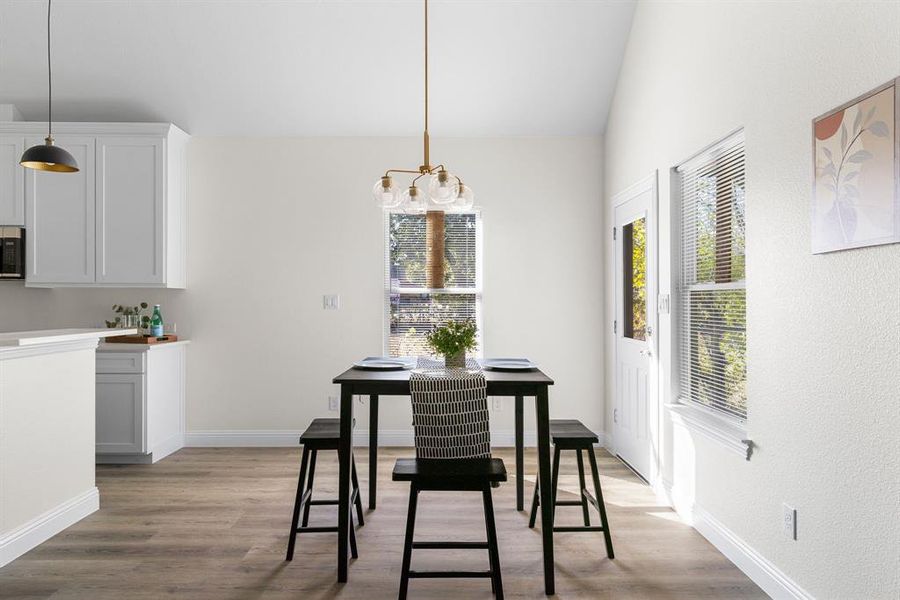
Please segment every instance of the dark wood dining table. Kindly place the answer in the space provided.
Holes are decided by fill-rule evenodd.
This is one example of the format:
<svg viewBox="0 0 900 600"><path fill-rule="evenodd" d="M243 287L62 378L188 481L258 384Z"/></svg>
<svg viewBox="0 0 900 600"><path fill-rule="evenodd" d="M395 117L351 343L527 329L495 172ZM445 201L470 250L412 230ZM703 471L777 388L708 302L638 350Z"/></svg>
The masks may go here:
<svg viewBox="0 0 900 600"><path fill-rule="evenodd" d="M378 410L380 396L410 397L409 371L375 371L350 368L332 380L341 387L340 415L338 543L338 582L348 581L350 510L352 431L354 416L353 396L358 395L369 396L370 418L369 437L369 506L373 511L376 505ZM488 396L515 397L516 488L517 508L521 512L524 508L523 450L524 440L524 397L535 398L539 481L545 593L552 596L555 592L551 483L549 420L549 387L554 381L538 369L528 371L505 372L485 371Z"/></svg>

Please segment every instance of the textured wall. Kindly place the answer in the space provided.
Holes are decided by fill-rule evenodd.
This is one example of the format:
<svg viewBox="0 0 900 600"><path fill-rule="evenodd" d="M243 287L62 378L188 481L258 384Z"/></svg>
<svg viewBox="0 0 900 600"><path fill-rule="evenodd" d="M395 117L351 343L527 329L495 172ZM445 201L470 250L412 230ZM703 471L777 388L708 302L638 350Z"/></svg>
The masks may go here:
<svg viewBox="0 0 900 600"><path fill-rule="evenodd" d="M371 200L370 187L386 168L418 165L422 146L419 138L194 138L189 149L188 290L27 289L21 283L0 283L0 331L96 324L109 314L109 305L144 300L162 303L166 319L178 323L178 333L194 340L188 348L187 426L189 431L302 429L315 416L328 416L327 396L339 394L330 379L358 358L382 352L383 268L383 218ZM601 138L450 139L433 141L432 157L447 163L473 187L484 217L484 328L486 353L495 356L530 356L559 380L551 393L553 415L578 415L591 426L602 430L602 347L596 342L602 332L602 243L596 232L602 220ZM382 400L381 429L411 431L409 402ZM512 432L514 415L510 399L494 417L494 430ZM341 294L341 310L323 311L322 294ZM365 407L356 408L360 428L368 427ZM528 405L526 424L532 423L534 410Z"/></svg>
<svg viewBox="0 0 900 600"><path fill-rule="evenodd" d="M608 198L658 168L660 175L661 246L669 244L669 168L738 127L745 127L747 185L749 433L759 447L749 463L719 445L697 434L674 439L671 427L665 428L664 471L668 480L817 598L898 598L900 590L900 360L900 244L813 256L810 251L811 118L900 74L900 2L803 2L643 2L638 6L608 126L605 150L605 189ZM791 541L781 535L781 502L799 509L799 541ZM661 361L666 378L672 367L670 318L661 316ZM661 293L672 292L669 261L662 257ZM607 397L611 397L614 382L607 380Z"/></svg>

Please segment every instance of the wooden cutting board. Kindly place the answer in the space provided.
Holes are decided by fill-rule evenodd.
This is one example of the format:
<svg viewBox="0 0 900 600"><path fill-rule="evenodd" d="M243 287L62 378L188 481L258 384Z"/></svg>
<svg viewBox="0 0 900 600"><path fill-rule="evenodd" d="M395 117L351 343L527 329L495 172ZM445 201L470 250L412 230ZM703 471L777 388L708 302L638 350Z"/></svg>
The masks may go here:
<svg viewBox="0 0 900 600"><path fill-rule="evenodd" d="M125 335L105 338L105 342L110 343L120 343L143 344L153 345L163 343L173 342L178 340L177 335L170 334L162 336L134 335Z"/></svg>

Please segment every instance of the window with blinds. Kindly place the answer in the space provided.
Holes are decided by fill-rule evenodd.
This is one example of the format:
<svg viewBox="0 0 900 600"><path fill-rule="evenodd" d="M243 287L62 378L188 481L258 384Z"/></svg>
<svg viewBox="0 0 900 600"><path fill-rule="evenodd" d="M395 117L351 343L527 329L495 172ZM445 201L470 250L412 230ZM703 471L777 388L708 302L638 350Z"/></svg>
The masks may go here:
<svg viewBox="0 0 900 600"><path fill-rule="evenodd" d="M746 361L745 190L744 169L744 134L740 131L679 166L677 170L680 180L681 206L681 274L679 292L680 318L680 399L684 402L695 403L742 421L747 416Z"/></svg>
<svg viewBox="0 0 900 600"><path fill-rule="evenodd" d="M439 213L435 215L414 215L389 213L386 218L385 269L385 353L390 356L429 356L430 352L425 345L424 335L449 320L474 320L479 328L478 354L481 346L481 221L479 213ZM431 218L439 216L443 220L444 238L442 246L429 249ZM436 272L443 278L443 287L433 281ZM434 260L440 260L442 268L434 269Z"/></svg>

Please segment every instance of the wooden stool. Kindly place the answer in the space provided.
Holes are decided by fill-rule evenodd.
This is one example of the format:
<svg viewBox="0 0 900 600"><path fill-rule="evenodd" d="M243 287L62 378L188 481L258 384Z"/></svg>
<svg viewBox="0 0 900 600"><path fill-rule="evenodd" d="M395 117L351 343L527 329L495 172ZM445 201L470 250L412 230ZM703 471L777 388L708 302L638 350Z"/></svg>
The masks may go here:
<svg viewBox="0 0 900 600"><path fill-rule="evenodd" d="M319 450L338 450L340 434L340 419L316 418L300 437L299 443L303 445L302 460L294 507L286 560L291 561L293 557L296 535L303 532L318 533L338 533L338 526L308 526L310 507L314 505L339 505L338 499L325 499L313 500L312 495L317 455ZM355 463L351 452L352 481L351 492L351 504L355 505L360 526L364 526L364 520ZM351 509L350 522L350 542L352 558L358 558L358 554L353 521L353 514ZM299 525L301 508L303 512L302 523Z"/></svg>
<svg viewBox="0 0 900 600"><path fill-rule="evenodd" d="M552 495L555 516L555 506L582 506L584 526L553 526L553 532L570 532L603 531L608 558L613 559L614 554L605 507L601 489L593 445L598 442L598 437L578 420L550 420L550 434L554 447L554 456L551 483L553 488ZM580 499L559 501L557 499L559 468L561 450L576 450L579 477ZM596 497L592 496L586 488L582 451L587 452L590 461L592 476ZM531 511L529 527L534 528L539 500L539 488L536 484ZM599 511L601 526L591 526L588 504L592 505Z"/></svg>

